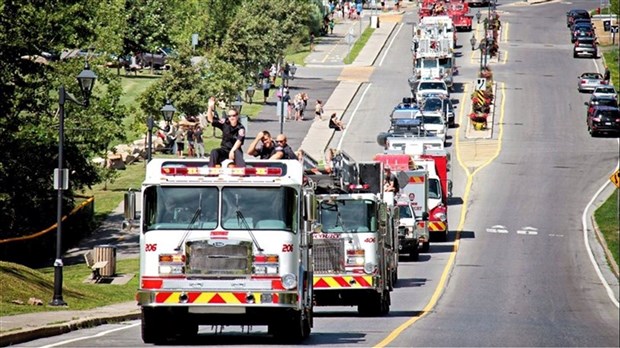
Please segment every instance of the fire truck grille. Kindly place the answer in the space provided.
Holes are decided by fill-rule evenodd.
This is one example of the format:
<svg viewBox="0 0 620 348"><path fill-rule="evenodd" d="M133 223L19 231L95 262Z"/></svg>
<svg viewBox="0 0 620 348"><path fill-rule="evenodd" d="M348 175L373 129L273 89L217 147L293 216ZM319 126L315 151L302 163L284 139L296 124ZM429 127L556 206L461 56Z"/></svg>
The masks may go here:
<svg viewBox="0 0 620 348"><path fill-rule="evenodd" d="M197 276L233 276L247 275L251 274L252 260L252 242L240 242L227 240L226 242L220 242L196 241L188 242L186 247L187 255L187 265L186 274Z"/></svg>
<svg viewBox="0 0 620 348"><path fill-rule="evenodd" d="M315 239L313 243L313 247L312 251L313 255L313 265L315 273L339 273L344 272L344 258L345 256L344 243L343 239Z"/></svg>

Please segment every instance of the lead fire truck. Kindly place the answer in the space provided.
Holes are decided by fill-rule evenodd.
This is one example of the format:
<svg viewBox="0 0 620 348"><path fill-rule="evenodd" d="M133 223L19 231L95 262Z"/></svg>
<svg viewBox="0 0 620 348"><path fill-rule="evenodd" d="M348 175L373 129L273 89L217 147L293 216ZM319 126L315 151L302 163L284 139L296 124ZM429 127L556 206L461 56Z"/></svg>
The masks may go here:
<svg viewBox="0 0 620 348"><path fill-rule="evenodd" d="M383 170L380 162L356 163L344 152L339 152L334 157L330 174L310 172L307 176L310 185L316 190L318 205L317 219L321 227L320 232L315 232L312 252L314 275L314 297L316 306L357 306L360 314L366 316L375 316L388 314L391 301L390 294L397 280L398 254L398 237L396 231L398 212L394 205L394 194L383 192Z"/></svg>
<svg viewBox="0 0 620 348"><path fill-rule="evenodd" d="M292 341L299 341L309 336L313 318L312 285L313 276L310 256L311 232L316 206L314 194L303 186L303 172L301 162L289 160L266 160L248 161L246 167L236 168L208 167L208 162L196 159L154 159L147 166L146 177L141 189L142 211L140 219L140 284L136 297L142 312L142 338L145 343L159 343L171 338L186 338L197 334L198 325L212 325L216 330L226 325L268 325L268 331L277 337Z"/></svg>

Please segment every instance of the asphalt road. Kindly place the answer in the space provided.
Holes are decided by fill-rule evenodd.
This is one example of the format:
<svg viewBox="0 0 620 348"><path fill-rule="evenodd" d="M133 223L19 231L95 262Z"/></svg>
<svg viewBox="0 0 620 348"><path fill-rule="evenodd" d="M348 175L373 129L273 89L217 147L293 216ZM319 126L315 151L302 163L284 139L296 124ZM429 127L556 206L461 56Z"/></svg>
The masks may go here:
<svg viewBox="0 0 620 348"><path fill-rule="evenodd" d="M502 90L503 106L499 105L493 136L500 155L472 176L476 167L457 161L457 147L473 141L465 138L464 127L450 129L455 204L449 210L450 242L432 244L429 254L422 254L419 262L400 262L398 287L392 294L391 313L385 318L359 318L354 308L342 307L316 308L315 327L306 345L331 346L373 346L378 344L392 346L619 346L619 310L608 297L586 254L581 227L581 215L591 197L601 185L618 160L618 139L609 137L591 138L586 130L583 104L588 98L576 91L576 78L582 71L597 69L593 59L573 59L564 13L568 8L586 6L587 0L571 4L556 2L534 6L499 5L502 21L508 22L508 40L500 45L506 60L493 66ZM402 26L397 27L376 62L367 82L363 84L344 117L350 126L332 142L359 160L369 160L382 149L375 142L376 134L388 128L388 116L392 108L409 90L406 78L410 75L410 23L417 19L412 15L405 15ZM21 346L80 346L99 347L142 346L139 322L134 321L72 332L65 335L30 342ZM250 334L240 333L238 327L224 328L223 334L215 335L210 327L201 327L202 333L192 344L233 346L271 345L276 343L265 335L266 327L254 327ZM469 32L458 35L463 57L456 59L460 67L459 86L472 83L477 69L477 61L470 59ZM454 235L458 228L462 237L453 267L442 277L453 256ZM464 120L463 92L451 95L458 103L457 116ZM443 278L444 292L437 291ZM399 327L404 330L398 334L392 332Z"/></svg>

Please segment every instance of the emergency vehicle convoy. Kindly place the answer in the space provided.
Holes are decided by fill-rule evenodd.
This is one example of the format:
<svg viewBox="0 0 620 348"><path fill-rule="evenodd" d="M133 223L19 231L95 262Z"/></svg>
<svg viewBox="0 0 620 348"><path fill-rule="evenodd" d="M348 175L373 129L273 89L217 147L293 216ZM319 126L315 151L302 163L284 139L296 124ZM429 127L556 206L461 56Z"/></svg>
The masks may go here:
<svg viewBox="0 0 620 348"><path fill-rule="evenodd" d="M306 170L308 183L316 192L317 206L317 218L320 225L320 231L315 233L312 252L314 274L313 287L315 306L357 306L360 314L366 316L374 316L388 314L391 301L390 294L397 280L398 254L398 237L396 231L399 210L394 206L394 196L392 192L383 192L383 170L381 162L356 163L344 152L337 152L333 158L330 172L311 170ZM306 163L317 163L311 160Z"/></svg>
<svg viewBox="0 0 620 348"><path fill-rule="evenodd" d="M293 160L268 160L248 161L246 167L238 168L208 167L208 161L196 159L155 159L147 164L146 178L142 186L142 214L140 218L140 284L136 297L142 311L142 338L145 343L157 343L176 337L186 338L197 334L198 325L237 325L268 325L269 333L286 340L299 341L309 336L313 322L312 266L311 253L313 224L318 210L313 192L303 185L303 164ZM361 255L356 254L351 258L356 262ZM374 272L371 283L375 285Z"/></svg>

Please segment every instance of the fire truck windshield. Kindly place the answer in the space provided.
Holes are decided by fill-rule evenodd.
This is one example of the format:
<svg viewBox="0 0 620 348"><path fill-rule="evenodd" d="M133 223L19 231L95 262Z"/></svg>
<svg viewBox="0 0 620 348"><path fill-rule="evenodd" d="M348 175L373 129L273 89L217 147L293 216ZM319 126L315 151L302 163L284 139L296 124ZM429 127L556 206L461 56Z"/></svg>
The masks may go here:
<svg viewBox="0 0 620 348"><path fill-rule="evenodd" d="M296 190L289 187L225 187L220 191L218 187L184 186L152 186L145 190L144 201L144 231L157 230L215 229L218 225L224 229L245 229L249 228L255 231L260 230L280 230L297 231L296 217L298 213ZM240 221L237 211L241 211L244 221Z"/></svg>
<svg viewBox="0 0 620 348"><path fill-rule="evenodd" d="M398 206L399 210L399 218L409 218L409 219L414 217L412 211L411 207L407 204L408 205L400 205Z"/></svg>
<svg viewBox="0 0 620 348"><path fill-rule="evenodd" d="M377 230L376 211L376 206L375 202L368 200L337 200L333 201L323 201L320 205L320 221L323 227L323 232L329 233L348 232L373 232Z"/></svg>

